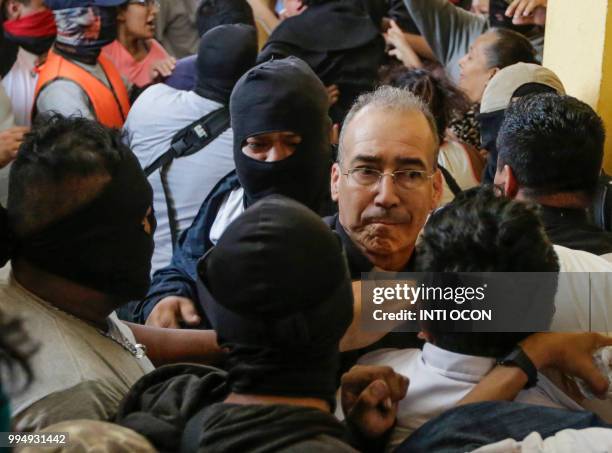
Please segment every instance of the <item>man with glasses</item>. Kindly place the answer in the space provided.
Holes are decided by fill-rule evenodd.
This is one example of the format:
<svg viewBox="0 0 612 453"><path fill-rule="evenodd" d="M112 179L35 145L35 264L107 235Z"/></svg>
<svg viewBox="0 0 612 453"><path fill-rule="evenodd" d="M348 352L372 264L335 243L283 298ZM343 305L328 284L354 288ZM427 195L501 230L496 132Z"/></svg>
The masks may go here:
<svg viewBox="0 0 612 453"><path fill-rule="evenodd" d="M435 123L432 116L422 102L408 91L389 87L382 87L375 91L361 96L346 117L340 141L338 161L333 167L331 186L332 196L339 206L339 215L327 221L343 240L346 249L353 278L357 280L362 272L369 272L374 267L388 271L409 271L417 238L429 215L438 205L442 192L442 176L436 165L439 146Z"/></svg>

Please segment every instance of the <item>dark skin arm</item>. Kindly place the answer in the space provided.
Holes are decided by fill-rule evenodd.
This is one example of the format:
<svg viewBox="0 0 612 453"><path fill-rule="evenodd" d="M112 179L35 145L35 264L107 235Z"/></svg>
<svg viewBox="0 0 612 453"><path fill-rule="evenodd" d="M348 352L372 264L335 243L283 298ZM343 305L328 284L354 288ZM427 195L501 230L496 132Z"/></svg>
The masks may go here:
<svg viewBox="0 0 612 453"><path fill-rule="evenodd" d="M147 355L156 367L166 364L184 362L199 363L209 365L217 364L225 355L217 343L216 331L206 330L173 329L144 326L130 323L126 323L133 333L138 343L145 345L147 349Z"/></svg>

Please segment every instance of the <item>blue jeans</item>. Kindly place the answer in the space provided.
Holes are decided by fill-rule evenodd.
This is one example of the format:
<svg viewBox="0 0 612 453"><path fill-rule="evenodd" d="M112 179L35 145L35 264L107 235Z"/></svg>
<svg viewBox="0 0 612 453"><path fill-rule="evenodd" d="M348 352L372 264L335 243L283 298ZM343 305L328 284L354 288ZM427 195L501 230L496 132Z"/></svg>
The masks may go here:
<svg viewBox="0 0 612 453"><path fill-rule="evenodd" d="M395 450L397 453L434 452L462 452L471 451L480 447L510 438L521 441L532 432L537 432L545 439L565 429L581 429L593 427L612 428L612 426L606 423L593 413L584 411L579 412L511 402L485 402L463 406L450 410L428 422L416 431Z"/></svg>

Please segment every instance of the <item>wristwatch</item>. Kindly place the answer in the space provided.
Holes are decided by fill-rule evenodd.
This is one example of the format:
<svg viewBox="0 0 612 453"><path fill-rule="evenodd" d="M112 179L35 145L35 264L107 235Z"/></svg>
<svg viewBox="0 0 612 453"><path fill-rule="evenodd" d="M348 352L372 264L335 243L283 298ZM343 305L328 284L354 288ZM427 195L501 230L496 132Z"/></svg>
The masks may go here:
<svg viewBox="0 0 612 453"><path fill-rule="evenodd" d="M512 367L519 367L527 376L528 380L525 389L534 387L537 383L538 379L538 373L537 369L529 357L525 353L521 347L517 345L508 355L497 360L497 365Z"/></svg>

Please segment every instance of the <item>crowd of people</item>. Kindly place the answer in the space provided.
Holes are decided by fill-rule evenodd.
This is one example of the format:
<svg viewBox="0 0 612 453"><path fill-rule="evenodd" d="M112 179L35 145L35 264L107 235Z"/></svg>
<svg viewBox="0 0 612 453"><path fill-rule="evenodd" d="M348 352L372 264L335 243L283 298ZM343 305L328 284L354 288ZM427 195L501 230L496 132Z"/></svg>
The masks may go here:
<svg viewBox="0 0 612 453"><path fill-rule="evenodd" d="M0 203L0 334L0 433L68 433L68 443L54 446L18 445L19 451L214 452L612 451L612 386L593 355L612 345L612 182L603 170L605 131L602 119L589 105L567 94L560 78L542 63L548 0L0 0ZM364 328L369 275L477 273L541 274L521 291L534 296L522 302L548 314L543 329L465 332L450 323L421 319L415 330Z"/></svg>

